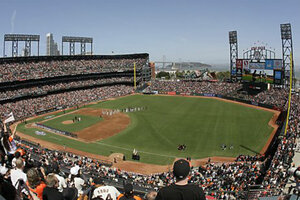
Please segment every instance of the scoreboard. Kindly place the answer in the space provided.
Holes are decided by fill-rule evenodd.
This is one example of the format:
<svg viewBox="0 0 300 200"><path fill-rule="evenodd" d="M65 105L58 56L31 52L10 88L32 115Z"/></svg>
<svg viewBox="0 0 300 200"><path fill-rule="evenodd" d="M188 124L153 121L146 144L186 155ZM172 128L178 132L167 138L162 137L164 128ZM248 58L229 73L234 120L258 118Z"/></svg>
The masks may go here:
<svg viewBox="0 0 300 200"><path fill-rule="evenodd" d="M283 84L283 79L284 75L283 64L282 59L265 59L264 61L260 62L253 62L252 60L248 59L236 59L236 67L235 71L232 71L232 74L236 76L237 80L244 80L253 81L257 80L261 82L265 82L277 84ZM257 77L259 78L254 78Z"/></svg>

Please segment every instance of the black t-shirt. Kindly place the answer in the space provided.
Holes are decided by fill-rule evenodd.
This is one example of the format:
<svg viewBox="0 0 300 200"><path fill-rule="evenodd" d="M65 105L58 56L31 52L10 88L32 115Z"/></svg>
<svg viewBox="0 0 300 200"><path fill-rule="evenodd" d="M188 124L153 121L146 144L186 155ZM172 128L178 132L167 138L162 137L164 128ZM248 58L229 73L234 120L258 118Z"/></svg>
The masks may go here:
<svg viewBox="0 0 300 200"><path fill-rule="evenodd" d="M43 200L64 200L64 198L61 192L59 192L56 188L46 187L45 187L43 191Z"/></svg>
<svg viewBox="0 0 300 200"><path fill-rule="evenodd" d="M156 198L156 200L206 200L205 195L203 191L199 186L192 184L182 185L184 186L178 185L173 184L169 186L161 189L160 190Z"/></svg>

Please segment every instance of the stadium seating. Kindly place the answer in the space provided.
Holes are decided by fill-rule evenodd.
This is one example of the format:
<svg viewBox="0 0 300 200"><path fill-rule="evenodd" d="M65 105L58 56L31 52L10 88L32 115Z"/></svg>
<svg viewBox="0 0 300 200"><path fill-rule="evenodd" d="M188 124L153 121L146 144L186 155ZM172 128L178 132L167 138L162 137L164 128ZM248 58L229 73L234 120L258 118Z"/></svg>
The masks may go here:
<svg viewBox="0 0 300 200"><path fill-rule="evenodd" d="M0 90L0 114L2 119L8 113L13 112L17 120L26 118L35 114L61 108L65 108L80 104L107 98L122 96L132 93L132 77L125 75L120 76L116 75L130 69L135 61L139 69L147 63L147 58L130 59L98 59L79 59L61 61L15 62L1 62L0 67L1 72L0 83L14 82L12 88L6 90L3 83ZM296 138L300 129L300 98L295 93L292 97L292 104L287 134L275 141L272 147L274 152L267 155L258 156L239 155L235 162L221 164L209 163L201 168L192 168L190 182L198 184L204 189L205 193L218 199L236 198L241 199L246 197L249 185L259 184L262 189L256 196L270 196L283 194L289 177L287 171L292 165L292 160L296 146ZM151 190L157 190L166 185L174 183L174 178L171 172L149 175L143 175L111 168L111 163L100 161L66 152L60 152L46 149L36 144L16 138L17 146L25 150L25 154L21 155L26 163L26 168L35 167L45 171L44 176L53 172L60 175L68 184L71 167L77 167L81 170L86 190L91 186L96 178L101 178L105 185L111 185L122 191L122 181L132 182L136 193L142 195ZM287 101L288 93L286 89L273 87L256 95L241 94L237 92L241 87L240 83L177 81L153 81L151 85L143 91L146 92L156 91L160 93L174 92L181 94L191 94L196 93L209 96L228 97L245 101L267 104L274 108L284 111L287 109ZM82 77L76 80L65 79L54 82L43 80L43 83L37 82L45 78L59 78L66 76L99 73L114 73L104 78L86 78ZM11 161L14 156L1 156L1 172L5 172L3 165L6 164L6 168L11 168ZM9 181L9 177L4 173L1 178ZM23 79L32 80L21 86Z"/></svg>

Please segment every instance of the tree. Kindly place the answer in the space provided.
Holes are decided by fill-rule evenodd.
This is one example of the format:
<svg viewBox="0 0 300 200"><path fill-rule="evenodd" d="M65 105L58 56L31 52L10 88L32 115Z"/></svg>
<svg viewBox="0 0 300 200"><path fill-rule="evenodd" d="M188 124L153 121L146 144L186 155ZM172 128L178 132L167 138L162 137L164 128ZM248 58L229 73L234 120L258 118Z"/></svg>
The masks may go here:
<svg viewBox="0 0 300 200"><path fill-rule="evenodd" d="M178 78L184 78L184 73L177 70L175 73L177 79Z"/></svg>
<svg viewBox="0 0 300 200"><path fill-rule="evenodd" d="M163 77L167 79L170 79L170 74L168 72L162 71L160 72L156 75L156 78L162 78Z"/></svg>
<svg viewBox="0 0 300 200"><path fill-rule="evenodd" d="M224 72L217 72L216 76L218 80L225 80L230 78L230 72L228 71Z"/></svg>

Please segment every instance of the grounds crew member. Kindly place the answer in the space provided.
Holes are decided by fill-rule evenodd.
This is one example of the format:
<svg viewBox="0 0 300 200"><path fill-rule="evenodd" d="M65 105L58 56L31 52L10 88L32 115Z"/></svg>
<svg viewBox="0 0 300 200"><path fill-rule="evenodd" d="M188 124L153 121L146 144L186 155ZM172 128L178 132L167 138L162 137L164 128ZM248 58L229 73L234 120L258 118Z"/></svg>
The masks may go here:
<svg viewBox="0 0 300 200"><path fill-rule="evenodd" d="M171 185L160 189L157 195L156 200L206 200L205 195L202 189L199 185L192 184L188 184L188 181L189 177L188 177L190 170L190 164L187 160L181 159L174 163L173 169L173 173L176 179L176 180L175 184L171 184Z"/></svg>

